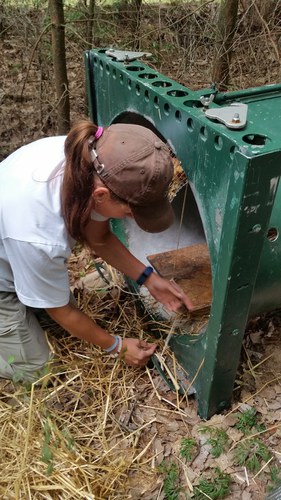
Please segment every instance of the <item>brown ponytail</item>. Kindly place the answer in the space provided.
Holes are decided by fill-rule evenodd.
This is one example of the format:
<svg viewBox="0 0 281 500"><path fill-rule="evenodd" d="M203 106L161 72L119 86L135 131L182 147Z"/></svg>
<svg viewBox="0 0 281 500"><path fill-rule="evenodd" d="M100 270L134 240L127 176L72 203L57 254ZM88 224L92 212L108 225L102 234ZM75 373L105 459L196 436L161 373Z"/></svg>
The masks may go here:
<svg viewBox="0 0 281 500"><path fill-rule="evenodd" d="M72 238L82 243L85 242L84 230L90 218L91 210L91 197L94 181L94 175L90 149L89 139L92 139L97 130L97 126L88 120L84 120L74 125L67 136L65 143L65 153L66 161L62 189L62 209L67 229Z"/></svg>

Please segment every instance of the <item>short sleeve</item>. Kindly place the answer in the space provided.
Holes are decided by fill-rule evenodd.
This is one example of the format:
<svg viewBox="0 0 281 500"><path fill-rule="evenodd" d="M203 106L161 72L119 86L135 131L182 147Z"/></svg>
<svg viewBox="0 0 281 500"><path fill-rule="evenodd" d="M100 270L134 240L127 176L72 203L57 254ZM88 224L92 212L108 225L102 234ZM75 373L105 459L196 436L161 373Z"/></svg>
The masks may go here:
<svg viewBox="0 0 281 500"><path fill-rule="evenodd" d="M15 290L20 301L27 306L38 308L43 308L62 307L68 303L70 291L69 286L69 279L67 267L67 260L71 252L70 248L65 248L58 245L47 245L35 243L30 243L6 238L3 242L6 252L9 257L9 262L13 273Z"/></svg>

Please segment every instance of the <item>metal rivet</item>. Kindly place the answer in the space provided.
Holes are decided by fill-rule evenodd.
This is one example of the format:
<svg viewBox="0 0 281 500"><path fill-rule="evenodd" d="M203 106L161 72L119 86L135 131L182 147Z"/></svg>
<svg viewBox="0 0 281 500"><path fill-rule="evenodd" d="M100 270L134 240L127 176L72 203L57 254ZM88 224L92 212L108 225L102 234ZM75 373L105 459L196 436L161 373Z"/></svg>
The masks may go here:
<svg viewBox="0 0 281 500"><path fill-rule="evenodd" d="M261 231L261 225L259 224L257 224L253 226L250 232L255 233L257 233Z"/></svg>

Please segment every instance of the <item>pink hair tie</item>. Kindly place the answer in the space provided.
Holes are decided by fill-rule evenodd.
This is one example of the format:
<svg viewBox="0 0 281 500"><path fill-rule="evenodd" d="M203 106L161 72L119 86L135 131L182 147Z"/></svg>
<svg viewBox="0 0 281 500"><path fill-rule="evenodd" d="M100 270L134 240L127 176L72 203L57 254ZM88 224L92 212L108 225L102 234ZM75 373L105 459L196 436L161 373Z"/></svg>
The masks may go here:
<svg viewBox="0 0 281 500"><path fill-rule="evenodd" d="M103 133L103 129L104 131L103 127L99 126L95 134L95 140L98 140L101 136Z"/></svg>

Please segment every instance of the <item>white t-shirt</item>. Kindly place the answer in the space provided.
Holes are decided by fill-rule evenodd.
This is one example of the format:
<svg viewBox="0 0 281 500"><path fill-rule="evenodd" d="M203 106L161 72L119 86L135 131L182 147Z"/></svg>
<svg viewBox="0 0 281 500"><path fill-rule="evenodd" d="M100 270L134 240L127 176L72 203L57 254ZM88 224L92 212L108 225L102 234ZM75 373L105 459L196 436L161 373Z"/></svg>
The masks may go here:
<svg viewBox="0 0 281 500"><path fill-rule="evenodd" d="M59 307L66 305L69 301L69 281L66 263L75 242L70 237L67 232L61 210L61 189L64 165L64 136L41 139L19 149L11 155L0 164L0 291L16 292L21 302L28 306L39 308Z"/></svg>

